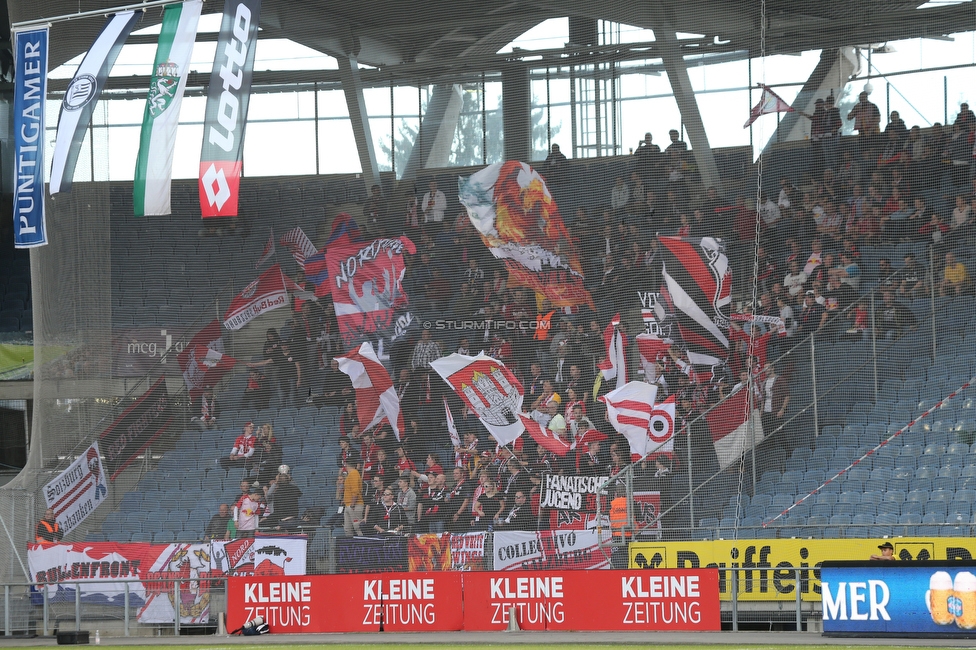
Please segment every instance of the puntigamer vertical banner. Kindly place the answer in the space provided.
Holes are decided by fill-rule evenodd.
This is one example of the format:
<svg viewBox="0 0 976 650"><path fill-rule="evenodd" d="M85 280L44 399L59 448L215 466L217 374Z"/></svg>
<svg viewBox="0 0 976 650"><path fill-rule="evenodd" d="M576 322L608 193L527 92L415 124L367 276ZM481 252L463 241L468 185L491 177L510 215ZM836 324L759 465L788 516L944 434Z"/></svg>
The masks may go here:
<svg viewBox="0 0 976 650"><path fill-rule="evenodd" d="M47 244L44 204L45 101L47 92L48 27L14 32L15 77L14 82L14 204L13 208L14 228L14 242L16 248L29 248Z"/></svg>

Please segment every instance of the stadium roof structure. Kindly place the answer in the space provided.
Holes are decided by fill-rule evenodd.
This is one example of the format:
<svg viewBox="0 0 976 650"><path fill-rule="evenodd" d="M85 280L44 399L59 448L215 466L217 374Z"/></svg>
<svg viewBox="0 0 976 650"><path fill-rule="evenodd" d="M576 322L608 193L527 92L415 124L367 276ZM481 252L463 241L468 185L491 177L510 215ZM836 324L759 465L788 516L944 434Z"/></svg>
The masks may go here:
<svg viewBox="0 0 976 650"><path fill-rule="evenodd" d="M421 3L403 0L360 0L356 2L323 2L315 0L265 0L261 17L262 37L286 38L338 58L353 57L362 65L380 68L386 77L432 81L468 71L490 71L527 57L526 51L498 53L509 42L546 19L567 16L584 24L601 19L661 32L693 34L698 38L682 38L677 44L684 55L747 52L754 57L760 52L760 0L702 0L698 2L611 0L596 3L547 0L494 1L474 0L430 0ZM791 0L766 0L766 53L783 54L916 37L935 37L976 29L976 14L972 0L955 4L906 0L824 0L812 4ZM531 52L533 67L567 64L566 58L584 54L590 64L601 58L659 58L669 39L659 37L648 43L598 47L586 38L570 39L585 42L567 43L564 49ZM102 0L7 0L7 9L11 23L16 23L111 8L127 3ZM101 26L101 18L59 22L52 24L50 63L52 69L87 50ZM142 26L160 22L160 10L149 10ZM210 0L203 11L210 14L223 9L216 0Z"/></svg>

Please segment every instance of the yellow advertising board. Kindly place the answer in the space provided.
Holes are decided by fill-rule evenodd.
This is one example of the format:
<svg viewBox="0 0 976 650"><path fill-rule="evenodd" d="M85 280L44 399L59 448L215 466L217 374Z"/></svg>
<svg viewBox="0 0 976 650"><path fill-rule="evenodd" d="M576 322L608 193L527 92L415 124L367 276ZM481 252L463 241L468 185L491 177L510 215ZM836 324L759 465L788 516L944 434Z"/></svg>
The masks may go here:
<svg viewBox="0 0 976 650"><path fill-rule="evenodd" d="M788 567L806 568L800 573L801 599L808 601L821 601L820 572L815 568L829 560L868 560L872 554L877 554L879 545L887 541L894 545L895 557L901 560L972 560L976 554L976 538L895 538L889 539L810 539L730 540L675 542L634 542L629 545L629 569L724 567L749 569L737 573L738 600L796 600L796 573ZM720 591L722 600L730 600L732 573L720 572Z"/></svg>

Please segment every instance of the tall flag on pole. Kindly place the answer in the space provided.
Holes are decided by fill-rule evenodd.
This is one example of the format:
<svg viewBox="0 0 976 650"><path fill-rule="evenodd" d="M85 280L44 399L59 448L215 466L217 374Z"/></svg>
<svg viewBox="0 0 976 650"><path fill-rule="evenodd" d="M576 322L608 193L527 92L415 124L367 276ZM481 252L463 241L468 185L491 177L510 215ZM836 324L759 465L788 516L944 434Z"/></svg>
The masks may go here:
<svg viewBox="0 0 976 650"><path fill-rule="evenodd" d="M454 447L461 447L461 440L449 405L446 397L443 398L447 427L452 443Z"/></svg>
<svg viewBox="0 0 976 650"><path fill-rule="evenodd" d="M724 243L716 238L685 238L658 236L663 263L661 295L667 310L675 319L679 336L671 336L676 341L680 338L691 362L697 364L718 365L727 361L729 346L728 336L732 278Z"/></svg>
<svg viewBox="0 0 976 650"><path fill-rule="evenodd" d="M459 201L467 208L467 214L493 256L504 261L509 272L509 286L526 286L546 297L555 308L595 305L590 294L583 284L583 268L555 201L541 175L526 163L508 161L490 165L467 178L458 178Z"/></svg>
<svg viewBox="0 0 976 650"><path fill-rule="evenodd" d="M225 0L224 9L208 91L199 174L199 199L203 218L238 216L243 144L262 0Z"/></svg>
<svg viewBox="0 0 976 650"><path fill-rule="evenodd" d="M275 252L275 247L273 227L271 227L270 230L269 238L265 246L261 256L255 265L255 269L259 268L266 262L274 256Z"/></svg>
<svg viewBox="0 0 976 650"><path fill-rule="evenodd" d="M627 369L625 349L626 345L626 340L623 334L618 328L621 319L618 313L611 320L604 332L604 339L607 352L607 358L598 364L604 379L608 381L616 379L615 388L619 389L627 383Z"/></svg>
<svg viewBox="0 0 976 650"><path fill-rule="evenodd" d="M125 42L137 20L142 16L142 12L126 11L110 16L99 35L88 51L67 88L63 97L54 150L49 189L52 196L62 191L70 192L74 172L82 144L95 106L107 79Z"/></svg>
<svg viewBox="0 0 976 650"><path fill-rule="evenodd" d="M171 192L172 168L181 104L202 5L201 0L185 0L184 2L168 5L164 11L162 24L144 116L134 178L133 199L135 216L166 215L171 214Z"/></svg>
<svg viewBox="0 0 976 650"><path fill-rule="evenodd" d="M365 342L357 349L336 358L340 371L348 375L355 390L359 422L363 424L364 431L386 420L390 423L397 440L401 439L401 432L405 430L403 416L400 409L399 398L388 372L377 357L371 343Z"/></svg>
<svg viewBox="0 0 976 650"><path fill-rule="evenodd" d="M296 226L284 234L281 238L279 243L290 251L298 266L304 271L306 259L315 255L317 251L314 245L301 228Z"/></svg>
<svg viewBox="0 0 976 650"><path fill-rule="evenodd" d="M14 31L13 161L14 197L13 211L15 248L29 248L48 244L45 221L44 200L45 109L47 89L49 29L44 27L38 29Z"/></svg>
<svg viewBox="0 0 976 650"><path fill-rule="evenodd" d="M745 123L743 128L747 128L762 115L783 112L795 112L793 108L773 91L763 84L757 84L762 91L761 97L758 103L751 109L749 118Z"/></svg>
<svg viewBox="0 0 976 650"><path fill-rule="evenodd" d="M476 358L455 353L430 362L431 367L447 382L468 408L474 412L493 438L502 446L515 441L526 430L519 417L522 407L524 391L521 384L502 363L481 353Z"/></svg>

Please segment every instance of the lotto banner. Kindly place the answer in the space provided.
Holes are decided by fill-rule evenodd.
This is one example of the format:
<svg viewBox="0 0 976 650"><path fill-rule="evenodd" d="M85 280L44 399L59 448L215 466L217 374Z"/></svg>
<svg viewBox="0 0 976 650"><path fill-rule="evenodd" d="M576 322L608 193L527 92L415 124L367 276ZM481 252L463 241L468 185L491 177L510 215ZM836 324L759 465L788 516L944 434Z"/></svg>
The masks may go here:
<svg viewBox="0 0 976 650"><path fill-rule="evenodd" d="M771 600L796 601L796 573L786 567L801 567L800 578L801 598L806 601L821 601L821 563L832 560L864 560L879 552L877 546L888 540L895 546L895 557L899 560L972 561L976 551L976 540L968 538L900 538L888 539L845 539L841 545L835 540L800 539L680 542L634 542L629 545L629 566L633 569L666 569L743 567L751 570L738 573L738 600L766 601ZM731 576L721 573L719 586L722 600L731 600Z"/></svg>
<svg viewBox="0 0 976 650"><path fill-rule="evenodd" d="M140 579L129 584L129 602L136 610L139 623L174 623L175 581L180 580L180 622L186 624L206 623L209 619L210 581L206 579L216 575L211 566L211 543L192 544L178 543L157 545L145 543L80 543L28 544L28 567L39 589L47 589L49 602L75 602L75 587L71 581L83 580L82 602L88 604L124 607L124 580Z"/></svg>
<svg viewBox="0 0 976 650"><path fill-rule="evenodd" d="M825 635L850 636L902 635L911 636L963 636L971 639L976 630L976 562L827 562L821 571L823 592L823 629Z"/></svg>
<svg viewBox="0 0 976 650"><path fill-rule="evenodd" d="M503 630L507 628L512 607L521 630L607 631L717 631L721 629L721 613L718 592L718 572L713 569L665 570L650 573L635 571L595 571L530 572L517 574L481 573L464 574L464 630Z"/></svg>
<svg viewBox="0 0 976 650"><path fill-rule="evenodd" d="M600 548L598 530L567 530L561 531L517 532L495 532L493 539L493 570L498 571L573 569L608 569L610 565L610 547ZM609 538L609 530L602 532L605 541Z"/></svg>
<svg viewBox="0 0 976 650"><path fill-rule="evenodd" d="M294 578L231 578L228 582L227 605L227 629L234 630L258 616L264 617L272 634L289 633L325 633L376 632L382 629L388 632L455 631L463 629L463 610L462 573L439 573L421 574L325 575Z"/></svg>

